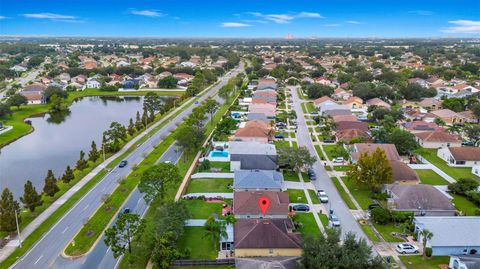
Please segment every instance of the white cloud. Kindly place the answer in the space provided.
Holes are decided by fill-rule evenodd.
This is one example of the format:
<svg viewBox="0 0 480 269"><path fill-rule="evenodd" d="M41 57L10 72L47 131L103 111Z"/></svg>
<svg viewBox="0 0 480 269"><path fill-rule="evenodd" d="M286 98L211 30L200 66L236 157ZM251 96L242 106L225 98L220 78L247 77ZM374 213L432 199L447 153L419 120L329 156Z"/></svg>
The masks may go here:
<svg viewBox="0 0 480 269"><path fill-rule="evenodd" d="M300 18L323 18L319 13L307 12L302 12L291 14L265 14L258 12L249 12L248 14L258 17L264 20L265 21L273 22L279 24L286 24L291 22L295 19Z"/></svg>
<svg viewBox="0 0 480 269"><path fill-rule="evenodd" d="M413 10L408 12L410 13L422 16L429 16L433 15L433 12L432 11L424 10Z"/></svg>
<svg viewBox="0 0 480 269"><path fill-rule="evenodd" d="M7 19L7 17L5 16L0 16L0 20Z"/></svg>
<svg viewBox="0 0 480 269"><path fill-rule="evenodd" d="M348 20L346 21L345 22L345 23L354 24L362 24L362 22L352 20Z"/></svg>
<svg viewBox="0 0 480 269"><path fill-rule="evenodd" d="M451 21L447 22L454 25L453 26L440 30L445 33L451 33L464 34L471 33L476 34L480 34L480 21L466 20L457 20L453 21Z"/></svg>
<svg viewBox="0 0 480 269"><path fill-rule="evenodd" d="M342 25L340 24L324 24L324 26L329 27L338 27Z"/></svg>
<svg viewBox="0 0 480 269"><path fill-rule="evenodd" d="M319 14L320 13L307 12L300 12L297 16L297 17L302 18L322 18L324 17Z"/></svg>
<svg viewBox="0 0 480 269"><path fill-rule="evenodd" d="M235 22L223 22L221 25L221 27L230 28L235 28L248 27L252 25L248 24Z"/></svg>
<svg viewBox="0 0 480 269"><path fill-rule="evenodd" d="M83 21L78 19L78 17L69 15L65 15L52 13L29 13L25 14L21 14L27 18L40 19L45 19L54 21L67 22L76 23L83 22Z"/></svg>
<svg viewBox="0 0 480 269"><path fill-rule="evenodd" d="M161 17L165 15L165 14L159 12L155 10L130 10L130 13L136 15L150 17Z"/></svg>

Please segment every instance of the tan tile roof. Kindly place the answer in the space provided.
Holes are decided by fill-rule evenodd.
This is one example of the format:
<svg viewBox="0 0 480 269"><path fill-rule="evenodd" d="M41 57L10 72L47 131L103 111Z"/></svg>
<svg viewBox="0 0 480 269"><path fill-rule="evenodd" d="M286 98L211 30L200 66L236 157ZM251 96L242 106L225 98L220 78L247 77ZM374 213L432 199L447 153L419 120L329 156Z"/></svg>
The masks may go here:
<svg viewBox="0 0 480 269"><path fill-rule="evenodd" d="M458 117L459 115L455 112L449 109L439 109L441 110L437 110L431 111L431 113L438 117Z"/></svg>
<svg viewBox="0 0 480 269"><path fill-rule="evenodd" d="M256 215L263 214L258 204L259 198L264 197L268 197L270 200L270 205L268 210L267 215L280 215L284 214L286 218L290 209L288 207L290 202L289 197L287 192L265 191L240 191L234 192L233 209L235 214L249 214Z"/></svg>
<svg viewBox="0 0 480 269"><path fill-rule="evenodd" d="M351 129L355 129L360 130L364 132L368 132L369 131L367 123L358 121L339 121L341 122L336 122L336 130L339 131Z"/></svg>
<svg viewBox="0 0 480 269"><path fill-rule="evenodd" d="M392 168L393 177L394 181L401 182L407 181L408 182L418 182L419 178L416 172L406 164L402 161L390 161L390 164Z"/></svg>
<svg viewBox="0 0 480 269"><path fill-rule="evenodd" d="M385 144L363 143L357 143L353 145L356 147L357 151L357 160L361 153L373 154L377 148L383 149L385 153L388 160L401 160L401 158L394 144ZM352 154L352 157L354 157L354 154Z"/></svg>
<svg viewBox="0 0 480 269"><path fill-rule="evenodd" d="M352 115L338 115L336 116L332 116L333 121L336 122L342 122L342 121L346 122L350 121L351 122L357 122L358 120L356 116Z"/></svg>
<svg viewBox="0 0 480 269"><path fill-rule="evenodd" d="M334 100L327 96L323 96L323 97L318 98L314 100L315 105L319 105L327 101L330 101L336 103Z"/></svg>
<svg viewBox="0 0 480 269"><path fill-rule="evenodd" d="M449 147L449 149L452 155L455 159L455 160L472 161L479 161L480 159L480 148L478 147Z"/></svg>
<svg viewBox="0 0 480 269"><path fill-rule="evenodd" d="M414 134L415 136L424 141L431 142L461 142L461 140L457 135L453 135L447 132L439 130L435 130L437 131L430 131L419 133Z"/></svg>

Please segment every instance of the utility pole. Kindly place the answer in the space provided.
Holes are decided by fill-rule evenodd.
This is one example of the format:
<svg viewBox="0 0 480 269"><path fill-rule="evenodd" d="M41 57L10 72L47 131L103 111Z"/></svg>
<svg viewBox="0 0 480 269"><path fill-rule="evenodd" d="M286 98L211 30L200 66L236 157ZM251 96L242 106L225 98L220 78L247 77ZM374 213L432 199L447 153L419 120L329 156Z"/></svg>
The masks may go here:
<svg viewBox="0 0 480 269"><path fill-rule="evenodd" d="M104 143L102 143L102 148L103 156L103 160L105 163L105 154Z"/></svg>
<svg viewBox="0 0 480 269"><path fill-rule="evenodd" d="M22 241L19 227L18 218L17 211L15 208L15 217L17 229L17 234L19 241L19 247L22 248Z"/></svg>

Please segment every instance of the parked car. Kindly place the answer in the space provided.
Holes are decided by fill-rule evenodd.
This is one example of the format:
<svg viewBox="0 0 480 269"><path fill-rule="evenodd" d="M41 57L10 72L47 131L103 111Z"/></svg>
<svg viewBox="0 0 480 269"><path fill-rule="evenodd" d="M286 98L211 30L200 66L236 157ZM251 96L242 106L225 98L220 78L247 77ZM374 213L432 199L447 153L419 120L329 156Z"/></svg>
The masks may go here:
<svg viewBox="0 0 480 269"><path fill-rule="evenodd" d="M463 143L462 141L462 146L475 146L475 143L472 141L464 141Z"/></svg>
<svg viewBox="0 0 480 269"><path fill-rule="evenodd" d="M328 203L329 201L328 197L325 191L322 190L318 190L317 193L317 195L321 203Z"/></svg>
<svg viewBox="0 0 480 269"><path fill-rule="evenodd" d="M316 174L313 169L310 168L310 170L309 168L307 173L309 178L309 179L313 181L316 180Z"/></svg>
<svg viewBox="0 0 480 269"><path fill-rule="evenodd" d="M336 163L344 163L345 161L346 160L342 157L338 157L334 158L333 162Z"/></svg>
<svg viewBox="0 0 480 269"><path fill-rule="evenodd" d="M330 220L331 225L334 227L340 227L340 222L338 218L335 214L330 214L329 218Z"/></svg>
<svg viewBox="0 0 480 269"><path fill-rule="evenodd" d="M293 211L297 211L308 212L310 210L308 205L302 204L296 204L298 205L293 205L292 208Z"/></svg>
<svg viewBox="0 0 480 269"><path fill-rule="evenodd" d="M284 139L284 135L282 134L277 134L276 133L275 138L280 139Z"/></svg>
<svg viewBox="0 0 480 269"><path fill-rule="evenodd" d="M279 122L277 123L276 124L277 127L282 127L286 126L286 123L282 122Z"/></svg>
<svg viewBox="0 0 480 269"><path fill-rule="evenodd" d="M331 139L324 139L324 141L322 142L327 143L334 143L335 141Z"/></svg>
<svg viewBox="0 0 480 269"><path fill-rule="evenodd" d="M418 247L411 244L405 243L401 243L396 246L396 251L402 254L415 254L419 253L419 249Z"/></svg>
<svg viewBox="0 0 480 269"><path fill-rule="evenodd" d="M119 164L119 166L117 167L121 168L125 167L128 163L128 161L124 160L122 160Z"/></svg>

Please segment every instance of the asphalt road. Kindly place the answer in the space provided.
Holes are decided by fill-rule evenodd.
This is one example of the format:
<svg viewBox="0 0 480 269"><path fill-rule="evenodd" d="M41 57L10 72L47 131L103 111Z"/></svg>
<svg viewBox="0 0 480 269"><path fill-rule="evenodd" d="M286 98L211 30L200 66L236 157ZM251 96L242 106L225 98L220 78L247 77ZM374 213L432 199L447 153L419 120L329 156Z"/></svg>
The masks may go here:
<svg viewBox="0 0 480 269"><path fill-rule="evenodd" d="M24 77L20 77L16 79L16 82L22 85L22 87L26 85L29 82L34 80L43 69L43 63L40 67L32 71L28 72L28 74ZM7 91L12 86L8 85L5 90L0 92L0 100L2 100L4 98Z"/></svg>
<svg viewBox="0 0 480 269"><path fill-rule="evenodd" d="M326 207L332 209L339 219L341 223L342 236L349 232L354 232L358 237L367 238L359 225L340 196L336 188L331 180L318 156L317 160L312 168L313 168L317 176L317 180L312 182L316 190L324 190L327 194L329 198L329 203ZM301 106L301 100L298 95L297 91L295 87L289 87L291 91L293 104L292 107L295 111L297 116L297 125L298 127L296 135L299 145L307 148L312 156L317 156L316 152L309 133Z"/></svg>
<svg viewBox="0 0 480 269"><path fill-rule="evenodd" d="M128 166L121 168L115 167L64 215L18 262L11 267L14 268L70 268L64 263L65 259L60 254L86 220L94 214L96 209L102 204L101 197L105 194L111 194L118 184L119 179L126 177L130 172L133 165L139 163L143 158L147 154L167 135L176 128L179 123L191 113L192 109L198 105L193 103L168 123L162 128L134 150L124 159L128 161ZM206 93L198 99L198 102L202 102L217 92L223 86L227 83L230 78L237 75L244 68L242 63L238 68L227 74L214 86Z"/></svg>

